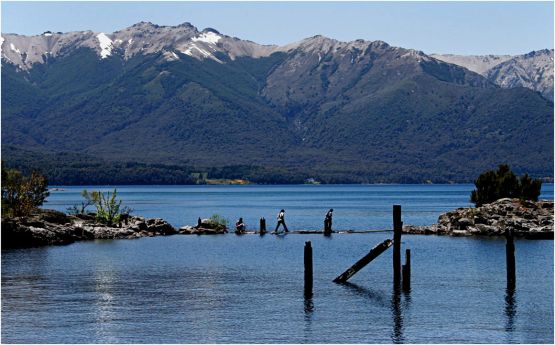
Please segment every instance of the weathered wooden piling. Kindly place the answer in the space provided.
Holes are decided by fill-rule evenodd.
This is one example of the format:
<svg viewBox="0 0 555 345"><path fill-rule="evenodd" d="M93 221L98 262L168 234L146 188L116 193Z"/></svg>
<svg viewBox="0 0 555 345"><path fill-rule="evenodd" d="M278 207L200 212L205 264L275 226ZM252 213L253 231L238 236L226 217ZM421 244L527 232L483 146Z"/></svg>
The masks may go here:
<svg viewBox="0 0 555 345"><path fill-rule="evenodd" d="M312 297L313 292L313 267L312 252L311 241L305 242L304 253L304 292L305 297L308 298Z"/></svg>
<svg viewBox="0 0 555 345"><path fill-rule="evenodd" d="M393 228L394 232L393 243L393 267L394 285L399 287L401 280L401 234L402 230L401 211L401 205L393 205Z"/></svg>
<svg viewBox="0 0 555 345"><path fill-rule="evenodd" d="M332 232L332 230L330 222L328 219L325 219L324 222L324 235L326 236L330 236Z"/></svg>
<svg viewBox="0 0 555 345"><path fill-rule="evenodd" d="M404 291L410 291L411 279L411 264L410 253L410 249L406 249L405 258L405 263L402 267L402 287Z"/></svg>
<svg viewBox="0 0 555 345"><path fill-rule="evenodd" d="M386 250L392 245L392 240L388 239L372 248L368 254L358 261L351 267L333 280L333 282L340 283L344 283L361 269L371 262L374 259Z"/></svg>
<svg viewBox="0 0 555 345"><path fill-rule="evenodd" d="M266 233L267 229L266 231L266 221L264 217L263 217L261 218L260 219L260 233L261 235Z"/></svg>
<svg viewBox="0 0 555 345"><path fill-rule="evenodd" d="M507 289L513 289L516 285L516 272L515 253L514 255L515 249L513 233L512 229L505 229L506 245L506 255L507 277Z"/></svg>

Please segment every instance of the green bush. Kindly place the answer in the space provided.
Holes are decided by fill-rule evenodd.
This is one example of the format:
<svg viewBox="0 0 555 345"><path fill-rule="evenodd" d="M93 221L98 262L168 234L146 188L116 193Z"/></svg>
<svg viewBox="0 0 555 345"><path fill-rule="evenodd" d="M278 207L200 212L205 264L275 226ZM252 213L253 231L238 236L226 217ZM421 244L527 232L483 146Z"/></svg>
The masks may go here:
<svg viewBox="0 0 555 345"><path fill-rule="evenodd" d="M81 194L85 200L81 205L75 205L68 209L69 214L84 214L88 206L93 205L96 207L96 221L111 226L117 223L133 211L127 207L121 207L122 203L122 200L117 201L117 188L112 193L108 192L106 194L99 191L94 191L90 192L84 189Z"/></svg>
<svg viewBox="0 0 555 345"><path fill-rule="evenodd" d="M227 219L217 214L214 214L210 217L209 222L211 226L212 224L212 228L218 230L226 230L227 228L228 223L229 223Z"/></svg>
<svg viewBox="0 0 555 345"><path fill-rule="evenodd" d="M471 192L471 201L478 207L484 204L490 203L502 198L519 198L525 200L537 201L541 190L541 180L537 179L531 179L528 174L518 177L510 170L509 165L499 165L497 170L488 171L481 174L475 182L476 189Z"/></svg>
<svg viewBox="0 0 555 345"><path fill-rule="evenodd" d="M1 198L2 212L2 216L23 216L28 215L34 210L43 204L45 199L49 196L47 178L38 172L34 171L28 176L24 176L21 172L15 169L5 169L2 163L1 180L1 190L2 194Z"/></svg>

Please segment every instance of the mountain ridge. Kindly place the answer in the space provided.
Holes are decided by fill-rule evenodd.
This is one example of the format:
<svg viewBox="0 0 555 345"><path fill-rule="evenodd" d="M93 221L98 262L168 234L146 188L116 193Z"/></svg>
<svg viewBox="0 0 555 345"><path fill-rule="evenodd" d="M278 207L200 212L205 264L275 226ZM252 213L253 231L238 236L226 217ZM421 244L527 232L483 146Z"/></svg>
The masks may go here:
<svg viewBox="0 0 555 345"><path fill-rule="evenodd" d="M150 23L139 23L132 27L118 31L120 36L107 36L111 42L121 39L120 46L111 46L107 39L102 47L97 33L88 32L73 46L52 41L55 34L40 38L58 50L36 63L26 59L26 68L20 68L3 57L12 42L19 53L9 48L7 58L24 55L9 35L2 43L2 144L26 149L53 152L72 152L111 161L196 166L205 168L244 165L256 166L275 171L287 170L301 176L319 177L328 181L386 182L469 181L482 171L507 162L518 171L525 170L536 176L552 176L553 147L552 124L553 103L525 88L502 89L486 78L465 68L435 59L420 51L391 46L382 41L363 41L343 42L317 35L285 46L263 46L227 36L209 28L199 31L190 24L170 28L182 34L172 37L166 28ZM141 36L166 37L159 42L141 42Z"/></svg>
<svg viewBox="0 0 555 345"><path fill-rule="evenodd" d="M435 58L447 62L459 65L482 75L495 84L503 88L525 87L532 90L539 92L547 99L553 101L553 72L554 66L553 61L554 49L542 49L515 56L507 55L497 55L469 56L446 54L431 54Z"/></svg>

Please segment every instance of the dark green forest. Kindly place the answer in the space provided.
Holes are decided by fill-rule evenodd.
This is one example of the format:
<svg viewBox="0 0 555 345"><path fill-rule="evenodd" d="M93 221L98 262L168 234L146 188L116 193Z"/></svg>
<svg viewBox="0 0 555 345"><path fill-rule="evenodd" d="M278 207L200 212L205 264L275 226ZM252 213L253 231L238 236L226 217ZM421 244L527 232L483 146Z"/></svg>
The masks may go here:
<svg viewBox="0 0 555 345"><path fill-rule="evenodd" d="M224 63L195 59L178 52L179 61L167 61L159 54L136 56L128 60L116 55L100 60L94 51L80 48L24 72L3 61L2 71L2 161L25 172L38 169L47 175L51 184L201 184L197 173L207 173L209 179L244 179L256 183L303 183L308 177L323 183L469 183L482 172L504 164L510 165L515 173L550 179L553 175L553 102L526 88L500 89L479 75L462 68L430 59L405 58L407 50L386 45L370 45L355 65L339 54L326 56L316 65L317 58L301 49L262 58L237 58L219 57ZM291 66L296 66L297 72L290 75Z"/></svg>
<svg viewBox="0 0 555 345"><path fill-rule="evenodd" d="M51 185L144 185L203 184L207 182L198 176L203 174L209 179L242 179L257 184L305 184L309 178L325 184L399 183L419 184L424 183L471 183L476 176L468 178L464 172L447 172L443 175L434 175L432 170L409 168L399 169L395 175L383 171L389 168L376 166L374 171L370 165L367 170L355 170L351 167L330 166L318 169L312 169L300 167L292 168L267 167L248 165L232 165L216 167L175 165L152 163L110 161L77 153L49 153L23 150L10 146L2 146L2 158L6 167L21 170L25 175L37 170L47 176ZM524 169L515 167L514 171L519 174L529 173ZM542 178L547 181L553 181L548 177L533 174L530 176Z"/></svg>

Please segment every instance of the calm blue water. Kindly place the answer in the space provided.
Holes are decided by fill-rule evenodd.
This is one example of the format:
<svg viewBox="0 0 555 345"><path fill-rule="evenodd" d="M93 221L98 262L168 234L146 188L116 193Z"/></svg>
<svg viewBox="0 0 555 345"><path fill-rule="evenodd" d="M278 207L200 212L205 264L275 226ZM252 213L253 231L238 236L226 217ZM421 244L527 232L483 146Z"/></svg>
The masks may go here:
<svg viewBox="0 0 555 345"><path fill-rule="evenodd" d="M412 259L412 291L398 294L392 290L391 248L350 279L352 285L337 285L331 281L376 245L392 235L388 232L367 234L335 234L328 238L317 235L260 236L256 235L180 236L76 243L72 245L2 251L2 315L1 342L9 343L553 343L553 241L516 240L517 288L513 294L505 290L505 240L403 235L403 250L410 247ZM391 227L391 204L401 203L404 223L432 223L443 210L466 205L469 186L365 186L215 187L121 187L121 197L140 214L166 218L176 225L193 222L199 214L218 213L233 219L239 213L257 220L261 215L273 220L278 208L285 207L290 228L319 228L325 208L332 207L336 210L336 224L355 229ZM305 241L311 241L314 249L314 297L308 300L303 297L303 249ZM52 194L49 207L63 208L81 188L67 188L64 192ZM543 197L552 199L553 187Z"/></svg>
<svg viewBox="0 0 555 345"><path fill-rule="evenodd" d="M117 186L118 194L125 204L132 208L134 214L165 219L177 227L188 224L196 225L198 217L208 218L213 214L224 216L232 225L241 216L249 229L258 229L260 217L266 217L268 228L275 226L277 214L281 208L286 209L286 223L290 229L322 229L324 216L329 208L334 208L334 229L392 229L392 204L402 204L404 224L429 225L435 222L441 213L460 207L470 207L470 193L474 186L469 185L305 185L283 186ZM60 187L63 191L52 192L44 207L63 211L82 200L80 193L83 189L106 191L113 191L114 187L84 186ZM543 184L541 198L553 200L553 185Z"/></svg>

